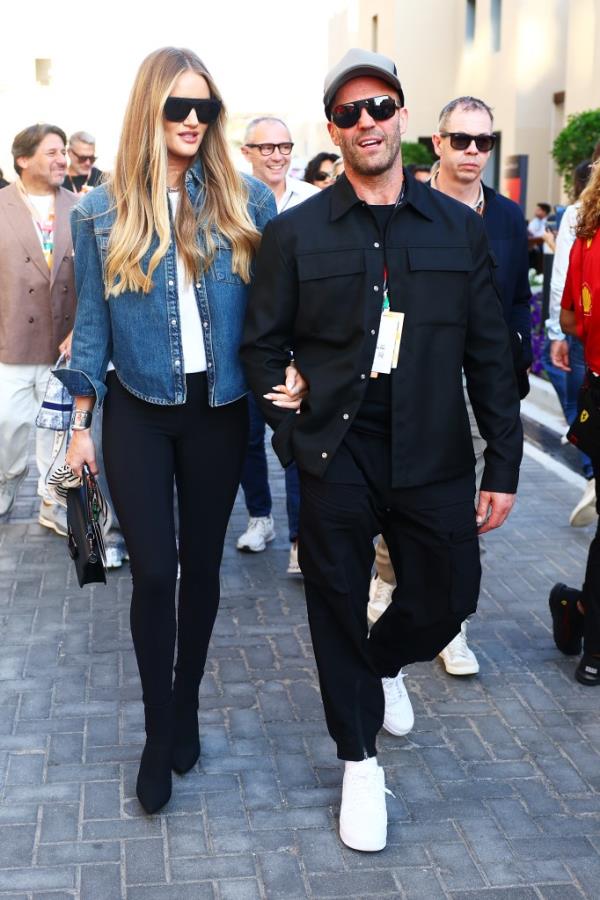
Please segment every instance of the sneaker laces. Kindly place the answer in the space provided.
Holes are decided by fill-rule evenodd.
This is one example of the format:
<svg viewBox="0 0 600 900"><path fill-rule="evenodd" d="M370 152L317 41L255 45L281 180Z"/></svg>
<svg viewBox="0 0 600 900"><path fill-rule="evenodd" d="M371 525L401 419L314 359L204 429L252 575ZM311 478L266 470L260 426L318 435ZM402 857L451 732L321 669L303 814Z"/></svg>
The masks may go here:
<svg viewBox="0 0 600 900"><path fill-rule="evenodd" d="M264 532L266 529L266 522L268 517L250 517L247 529L247 533L254 531L260 531Z"/></svg>
<svg viewBox="0 0 600 900"><path fill-rule="evenodd" d="M395 586L388 583L378 575L376 581L376 586L372 603L376 605L384 604L388 604L391 598Z"/></svg>
<svg viewBox="0 0 600 900"><path fill-rule="evenodd" d="M461 630L454 639L450 642L451 652L455 655L464 659L470 659L471 653L470 649L468 645L465 631L461 625Z"/></svg>

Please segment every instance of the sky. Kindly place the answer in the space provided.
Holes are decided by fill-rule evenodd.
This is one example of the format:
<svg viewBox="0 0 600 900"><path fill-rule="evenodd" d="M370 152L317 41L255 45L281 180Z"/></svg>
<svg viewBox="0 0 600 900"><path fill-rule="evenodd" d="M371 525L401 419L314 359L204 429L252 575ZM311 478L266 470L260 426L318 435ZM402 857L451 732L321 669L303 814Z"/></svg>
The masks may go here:
<svg viewBox="0 0 600 900"><path fill-rule="evenodd" d="M114 152L122 115L137 67L146 54L163 45L187 46L197 52L212 73L231 114L274 113L295 121L322 119L322 87L327 65L329 15L354 0L305 0L301 3L256 3L237 0L174 0L170 3L153 0L105 0L91 5L55 4L33 0L26 6L5 3L2 15L3 34L11 36L0 58L0 167L10 165L10 144L18 130L36 121L53 121L69 132L81 129L97 134L97 151L109 157ZM35 58L52 58L52 86L46 89L30 82Z"/></svg>

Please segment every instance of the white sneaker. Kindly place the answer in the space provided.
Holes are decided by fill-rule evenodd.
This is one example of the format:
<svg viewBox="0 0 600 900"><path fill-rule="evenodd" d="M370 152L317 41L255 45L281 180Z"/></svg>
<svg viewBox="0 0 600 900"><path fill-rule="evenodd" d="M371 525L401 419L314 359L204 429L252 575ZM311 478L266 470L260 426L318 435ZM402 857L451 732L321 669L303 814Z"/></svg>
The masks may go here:
<svg viewBox="0 0 600 900"><path fill-rule="evenodd" d="M66 509L54 503L42 499L38 520L39 524L52 530L61 536L67 536L67 524Z"/></svg>
<svg viewBox="0 0 600 900"><path fill-rule="evenodd" d="M596 496L595 479L591 478L587 483L581 498L572 511L569 518L569 524L573 527L582 527L592 523L597 519L596 504Z"/></svg>
<svg viewBox="0 0 600 900"><path fill-rule="evenodd" d="M0 516L7 514L13 506L17 493L18 489L28 472L28 466L18 475L8 479L0 481Z"/></svg>
<svg viewBox="0 0 600 900"><path fill-rule="evenodd" d="M387 813L385 796L386 795L384 769L378 766L376 756L359 762L346 762L343 780L341 809L340 814L340 837L344 844L352 849L369 852L379 851L385 848L387 837Z"/></svg>
<svg viewBox="0 0 600 900"><path fill-rule="evenodd" d="M371 580L369 591L369 602L367 610L368 625L372 626L386 610L390 604L395 586L383 580L377 573Z"/></svg>
<svg viewBox="0 0 600 900"><path fill-rule="evenodd" d="M291 545L287 570L287 574L294 575L298 574L302 574L301 571L298 560L298 542L294 541Z"/></svg>
<svg viewBox="0 0 600 900"><path fill-rule="evenodd" d="M250 517L247 529L238 539L236 545L238 550L253 552L260 552L266 550L266 544L274 539L275 533L273 520L271 515L263 517Z"/></svg>
<svg viewBox="0 0 600 900"><path fill-rule="evenodd" d="M403 682L405 676L401 670L395 678L382 678L385 701L385 709L383 726L388 733L397 736L403 736L409 733L414 726L414 714L411 702Z"/></svg>
<svg viewBox="0 0 600 900"><path fill-rule="evenodd" d="M456 675L467 675L479 673L479 664L475 655L469 647L467 643L467 622L463 621L461 625L461 630L457 636L441 651L439 655L443 662L446 670L449 674Z"/></svg>

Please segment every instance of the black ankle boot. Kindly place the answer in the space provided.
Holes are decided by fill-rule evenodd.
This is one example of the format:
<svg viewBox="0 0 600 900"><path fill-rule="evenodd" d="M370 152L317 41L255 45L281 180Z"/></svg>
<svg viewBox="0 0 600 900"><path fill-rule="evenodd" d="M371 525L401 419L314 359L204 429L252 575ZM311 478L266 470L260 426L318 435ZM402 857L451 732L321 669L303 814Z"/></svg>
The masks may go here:
<svg viewBox="0 0 600 900"><path fill-rule="evenodd" d="M195 764L200 754L200 746L197 703L190 702L188 703L176 703L174 714L174 736L172 758L172 767L175 772L182 775L189 771Z"/></svg>
<svg viewBox="0 0 600 900"><path fill-rule="evenodd" d="M162 808L170 799L172 788L171 761L173 746L173 704L158 706L145 706L146 733L147 737L140 763L136 786L136 792L141 805L148 814L153 814Z"/></svg>

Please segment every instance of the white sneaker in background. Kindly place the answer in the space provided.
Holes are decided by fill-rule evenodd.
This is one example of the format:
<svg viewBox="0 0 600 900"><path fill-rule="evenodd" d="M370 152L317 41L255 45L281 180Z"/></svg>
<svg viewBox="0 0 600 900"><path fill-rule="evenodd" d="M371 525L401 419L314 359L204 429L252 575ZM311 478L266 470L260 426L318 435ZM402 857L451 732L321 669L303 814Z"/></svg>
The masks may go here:
<svg viewBox="0 0 600 900"><path fill-rule="evenodd" d="M55 531L59 536L67 536L67 522L66 509L54 503L42 499L38 520L39 524L50 529Z"/></svg>
<svg viewBox="0 0 600 900"><path fill-rule="evenodd" d="M271 515L263 517L250 517L247 529L238 539L236 545L238 550L252 552L260 552L266 550L266 544L274 539L275 533L273 520Z"/></svg>
<svg viewBox="0 0 600 900"><path fill-rule="evenodd" d="M367 610L368 625L372 626L386 610L390 604L395 586L383 580L377 573L371 580L369 591L369 602Z"/></svg>
<svg viewBox="0 0 600 900"><path fill-rule="evenodd" d="M449 674L456 675L467 675L479 673L479 664L475 655L468 645L467 640L467 621L461 623L461 630L457 636L441 651L439 655L443 662L446 670Z"/></svg>
<svg viewBox="0 0 600 900"><path fill-rule="evenodd" d="M569 521L570 526L575 527L582 527L592 523L597 519L596 504L596 494L595 479L593 478L588 480L582 496L570 514Z"/></svg>
<svg viewBox="0 0 600 900"><path fill-rule="evenodd" d="M378 766L376 756L357 762L346 762L343 780L340 816L340 837L344 844L352 849L369 852L375 852L385 848L387 837L387 813L385 796L386 795L384 769Z"/></svg>
<svg viewBox="0 0 600 900"><path fill-rule="evenodd" d="M28 472L28 466L18 475L12 478L0 481L0 516L7 514L13 506L19 487L25 478Z"/></svg>
<svg viewBox="0 0 600 900"><path fill-rule="evenodd" d="M302 574L301 571L298 560L298 542L294 541L291 545L287 570L287 574L294 575L298 574L298 575Z"/></svg>
<svg viewBox="0 0 600 900"><path fill-rule="evenodd" d="M405 676L401 670L395 678L382 678L385 701L385 709L383 726L388 733L397 736L403 736L409 733L414 726L414 714L411 702L403 682Z"/></svg>

